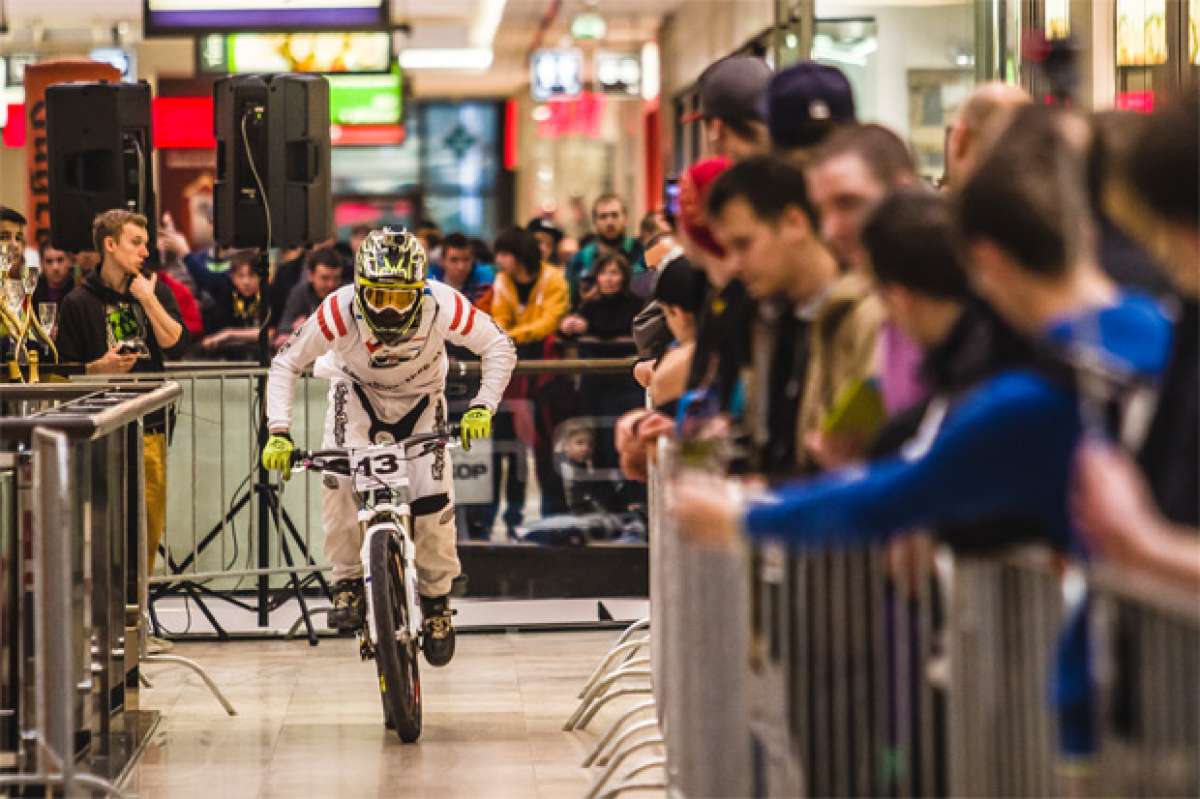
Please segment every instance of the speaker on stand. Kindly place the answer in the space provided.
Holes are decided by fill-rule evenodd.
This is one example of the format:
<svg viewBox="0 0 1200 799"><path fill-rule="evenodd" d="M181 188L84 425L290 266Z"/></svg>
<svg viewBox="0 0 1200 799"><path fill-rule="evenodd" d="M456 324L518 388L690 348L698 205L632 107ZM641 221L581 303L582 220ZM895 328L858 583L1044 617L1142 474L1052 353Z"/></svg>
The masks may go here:
<svg viewBox="0 0 1200 799"><path fill-rule="evenodd" d="M71 83L49 86L45 93L51 220L51 241L56 248L74 252L93 249L92 223L96 215L118 207L145 215L149 223L150 249L155 246L157 218L152 151L150 87L145 81L134 83Z"/></svg>
<svg viewBox="0 0 1200 799"><path fill-rule="evenodd" d="M330 237L333 228L330 189L330 120L328 83L322 76L286 74L229 76L214 83L214 131L217 142L217 173L214 192L214 230L216 241L222 246L259 248L262 254L259 270L264 285L258 359L261 367L269 366L268 330L275 320L269 319L273 276L269 258L271 248L286 248L310 244ZM269 569L272 532L279 537L280 549L288 567L295 565L288 542L292 541L307 564L316 563L281 502L280 490L259 462L253 488L199 544L199 551L208 546L239 513L250 508L252 495L257 501L257 566ZM330 587L321 572L315 570L302 580L297 571L290 571L287 594L297 601L311 646L318 642L303 591L313 581L317 582L331 600ZM258 625L268 626L270 611L278 607L281 599L272 597L269 575L262 574L257 583ZM260 452L268 437L265 409L266 378L258 379L258 443Z"/></svg>
<svg viewBox="0 0 1200 799"><path fill-rule="evenodd" d="M225 247L289 248L327 239L333 230L330 188L330 127L328 83L322 76L287 74L229 76L214 83L214 130L217 141L217 175L214 199L215 239Z"/></svg>

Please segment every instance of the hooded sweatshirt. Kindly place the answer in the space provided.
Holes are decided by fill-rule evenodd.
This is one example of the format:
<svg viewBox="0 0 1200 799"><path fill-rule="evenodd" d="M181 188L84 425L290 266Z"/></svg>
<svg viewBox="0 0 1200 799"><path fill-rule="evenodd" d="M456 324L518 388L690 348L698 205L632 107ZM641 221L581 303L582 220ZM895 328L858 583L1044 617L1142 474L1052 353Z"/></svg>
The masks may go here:
<svg viewBox="0 0 1200 799"><path fill-rule="evenodd" d="M156 338L151 323L138 301L129 293L117 293L104 284L97 269L92 271L79 286L72 290L64 299L59 310L56 343L61 361L87 364L100 358L113 346L126 343L144 347L144 354L134 366L134 372L156 372L164 370L164 358L178 358L188 349L190 338L171 290L161 281L154 283L155 296L169 315L183 326L179 340L171 348L163 349Z"/></svg>

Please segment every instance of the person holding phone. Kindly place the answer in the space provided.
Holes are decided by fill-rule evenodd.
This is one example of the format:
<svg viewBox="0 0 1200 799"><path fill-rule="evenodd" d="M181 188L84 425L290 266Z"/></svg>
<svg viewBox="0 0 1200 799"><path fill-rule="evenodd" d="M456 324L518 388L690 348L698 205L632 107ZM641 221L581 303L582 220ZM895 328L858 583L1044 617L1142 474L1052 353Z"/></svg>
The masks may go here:
<svg viewBox="0 0 1200 799"><path fill-rule="evenodd" d="M59 309L56 343L61 363L83 363L87 374L114 374L163 371L166 358L180 358L189 346L189 336L173 293L154 273L142 271L148 256L149 233L147 217L121 209L114 209L98 214L93 223L93 241L102 261L64 298ZM167 412L159 410L145 419L144 462L147 517L147 574L153 571L156 554L165 529L166 485ZM166 651L170 644L150 636L147 649L152 653Z"/></svg>
<svg viewBox="0 0 1200 799"><path fill-rule="evenodd" d="M63 299L59 313L56 342L62 362L81 362L89 374L163 371L165 358L182 356L190 341L172 292L152 274L143 274L143 266L148 257L148 222L145 216L114 208L97 216L93 224L93 236L98 252L102 254L102 264Z"/></svg>

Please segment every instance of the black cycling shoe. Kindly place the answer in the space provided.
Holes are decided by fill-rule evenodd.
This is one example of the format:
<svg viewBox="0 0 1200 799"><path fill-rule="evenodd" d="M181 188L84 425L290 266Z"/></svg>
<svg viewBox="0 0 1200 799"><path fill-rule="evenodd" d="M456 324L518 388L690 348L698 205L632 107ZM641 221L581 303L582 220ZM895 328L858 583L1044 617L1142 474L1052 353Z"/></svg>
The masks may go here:
<svg viewBox="0 0 1200 799"><path fill-rule="evenodd" d="M453 657L455 649L455 633L452 622L452 618L455 612L449 606L448 596L432 598L421 596L420 600L423 618L422 648L427 662L432 666L437 667L445 666Z"/></svg>
<svg viewBox="0 0 1200 799"><path fill-rule="evenodd" d="M333 588L333 606L328 615L328 622L329 626L342 632L354 632L360 629L364 622L364 612L365 606L364 587L363 578L351 578L338 581Z"/></svg>

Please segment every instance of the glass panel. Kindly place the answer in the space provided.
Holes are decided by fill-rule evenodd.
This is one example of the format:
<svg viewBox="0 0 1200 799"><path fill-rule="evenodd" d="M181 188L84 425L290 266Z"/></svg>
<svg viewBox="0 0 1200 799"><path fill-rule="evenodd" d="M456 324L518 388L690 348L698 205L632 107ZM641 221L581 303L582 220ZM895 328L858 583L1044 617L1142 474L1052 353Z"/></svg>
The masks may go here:
<svg viewBox="0 0 1200 799"><path fill-rule="evenodd" d="M991 4L957 0L925 6L900 6L893 2L846 3L839 0L817 0L812 58L837 66L845 72L853 88L859 121L883 123L908 141L915 153L922 177L936 181L944 171L944 130L975 82L976 38L976 13L988 13Z"/></svg>
<svg viewBox="0 0 1200 799"><path fill-rule="evenodd" d="M1048 39L1059 39L1068 37L1070 33L1070 21L1069 0L1045 0L1045 13L1044 30Z"/></svg>
<svg viewBox="0 0 1200 799"><path fill-rule="evenodd" d="M403 146L373 147L335 147L332 151L332 190L335 195L384 195L410 190L418 184L419 180L417 137L411 131L408 139Z"/></svg>
<svg viewBox="0 0 1200 799"><path fill-rule="evenodd" d="M1149 113L1173 85L1173 74L1180 66L1173 62L1168 33L1168 12L1174 12L1176 17L1180 17L1185 9L1182 2L1169 6L1166 0L1117 0L1115 11L1116 61L1116 108Z"/></svg>
<svg viewBox="0 0 1200 799"><path fill-rule="evenodd" d="M1188 29L1188 39L1189 63L1194 66L1200 66L1200 0L1189 0L1187 25Z"/></svg>
<svg viewBox="0 0 1200 799"><path fill-rule="evenodd" d="M436 193L425 195L424 202L426 215L437 221L443 230L460 232L470 236L479 236L490 239L498 232L499 223L497 205L492 196L477 194L458 195Z"/></svg>
<svg viewBox="0 0 1200 799"><path fill-rule="evenodd" d="M646 543L646 484L623 478L614 446L613 426L621 413L644 406L644 392L628 373L602 374L586 371L571 375L527 375L514 378L495 417L492 439L466 453L453 452L456 504L460 539L498 542L515 540L534 545L569 546ZM447 388L452 419L464 411L476 385L451 377Z"/></svg>
<svg viewBox="0 0 1200 799"><path fill-rule="evenodd" d="M498 170L498 135L499 131L497 105L491 102L428 103L421 106L422 166L422 181L427 188L435 191L457 189L473 193L493 190Z"/></svg>
<svg viewBox="0 0 1200 799"><path fill-rule="evenodd" d="M1143 66L1164 64L1168 58L1166 11L1166 0L1118 0L1116 8L1117 16L1117 27L1116 38L1118 67Z"/></svg>

